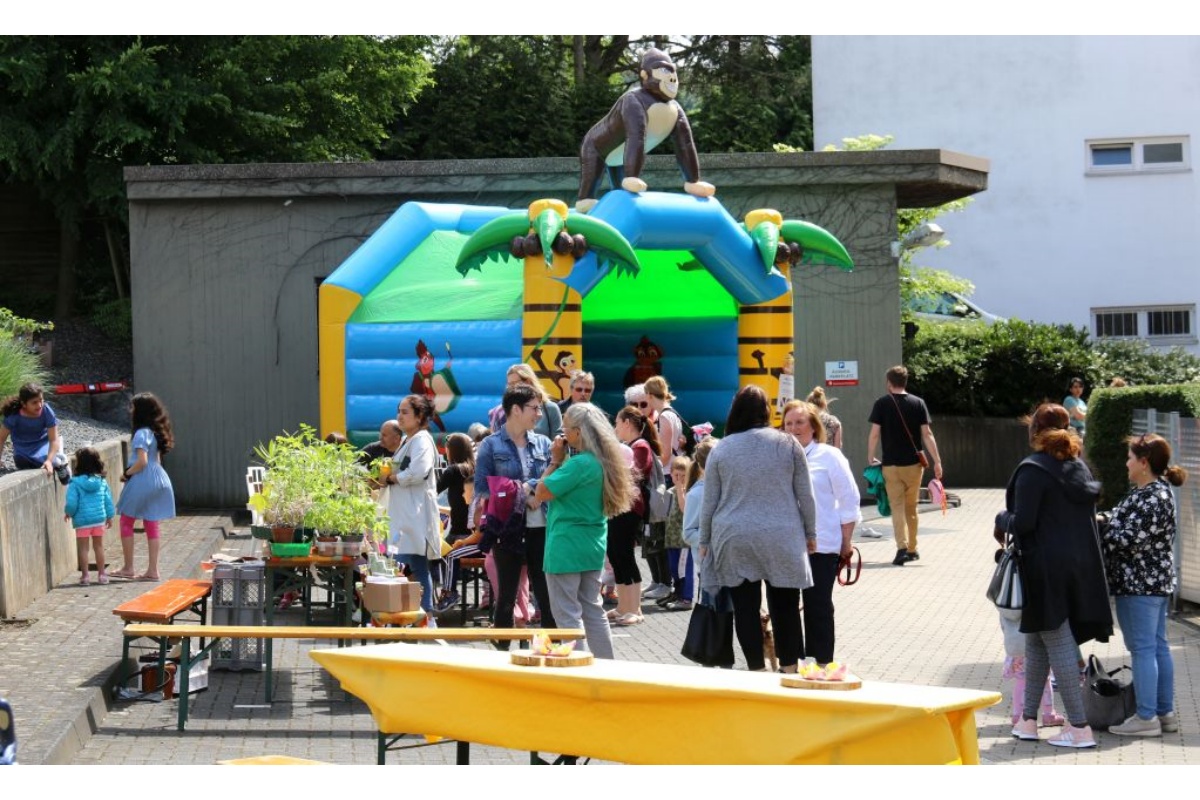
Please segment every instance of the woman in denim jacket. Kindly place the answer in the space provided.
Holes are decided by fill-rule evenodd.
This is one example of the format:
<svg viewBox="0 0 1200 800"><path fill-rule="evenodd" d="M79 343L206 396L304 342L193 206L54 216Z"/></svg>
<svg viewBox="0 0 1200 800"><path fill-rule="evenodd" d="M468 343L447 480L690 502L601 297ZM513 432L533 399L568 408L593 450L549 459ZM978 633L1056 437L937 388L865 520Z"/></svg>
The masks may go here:
<svg viewBox="0 0 1200 800"><path fill-rule="evenodd" d="M546 534L545 508L532 498L540 477L549 463L551 440L533 430L542 414L542 399L532 387L519 384L507 390L501 400L506 420L496 432L482 441L476 456L474 486L476 501L475 523L478 528L489 490L487 478L491 476L511 478L522 485L526 507L526 524L524 542L497 542L492 548L497 574L494 624L498 627L512 627L514 606L516 601L523 567L527 564L530 585L537 600L544 628L555 628L543 567ZM509 642L496 642L498 648L508 649Z"/></svg>

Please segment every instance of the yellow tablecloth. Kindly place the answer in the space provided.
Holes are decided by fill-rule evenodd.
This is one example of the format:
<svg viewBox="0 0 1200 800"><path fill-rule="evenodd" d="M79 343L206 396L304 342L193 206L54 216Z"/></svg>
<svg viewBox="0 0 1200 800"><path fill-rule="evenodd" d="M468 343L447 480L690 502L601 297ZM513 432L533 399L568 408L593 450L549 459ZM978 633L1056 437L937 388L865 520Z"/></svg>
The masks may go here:
<svg viewBox="0 0 1200 800"><path fill-rule="evenodd" d="M598 659L592 666L566 668L520 667L509 664L508 654L464 648L392 644L382 646L309 651L312 657L339 679L344 689L366 701L381 732L430 734L512 749L565 753L635 764L978 764L978 747L974 710L998 703L1002 697L994 692L871 682L854 691L783 689L776 674ZM652 719L672 719L673 735L647 735L642 723Z"/></svg>

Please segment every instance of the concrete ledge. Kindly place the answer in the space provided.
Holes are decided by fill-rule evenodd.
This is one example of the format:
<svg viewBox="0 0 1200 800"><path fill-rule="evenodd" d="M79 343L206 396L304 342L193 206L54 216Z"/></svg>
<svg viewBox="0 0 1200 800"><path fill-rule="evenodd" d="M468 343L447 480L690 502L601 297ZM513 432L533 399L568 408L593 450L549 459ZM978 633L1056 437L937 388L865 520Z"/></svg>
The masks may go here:
<svg viewBox="0 0 1200 800"><path fill-rule="evenodd" d="M452 197L488 205L498 192L573 198L578 187L579 163L577 158L556 158L209 165L178 165L124 168L124 177L130 202L279 197L340 197L381 195L408 199L444 201ZM895 184L899 207L934 206L981 191L987 188L989 160L942 149L768 153L701 154L702 176L717 185L719 195L734 187ZM681 191L682 185L674 156L656 155L647 157L643 174L654 191Z"/></svg>
<svg viewBox="0 0 1200 800"><path fill-rule="evenodd" d="M18 471L0 478L0 618L13 618L78 568L74 530L63 518L66 488L40 471ZM114 500L120 495L119 477L125 464L128 436L93 445L101 454ZM114 554L120 558L119 532L116 524L104 537L105 555L111 560Z"/></svg>

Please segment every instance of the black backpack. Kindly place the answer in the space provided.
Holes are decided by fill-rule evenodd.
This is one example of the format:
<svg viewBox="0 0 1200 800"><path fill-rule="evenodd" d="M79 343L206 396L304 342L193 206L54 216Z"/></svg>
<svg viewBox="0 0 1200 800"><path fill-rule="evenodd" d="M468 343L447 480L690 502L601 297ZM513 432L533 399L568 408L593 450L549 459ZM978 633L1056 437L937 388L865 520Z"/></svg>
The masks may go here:
<svg viewBox="0 0 1200 800"><path fill-rule="evenodd" d="M695 433L690 425L674 407L668 407L663 410L663 413L670 412L678 419L681 430L681 434L684 439L684 452L689 458L693 457L697 441ZM674 443L665 443L674 451Z"/></svg>

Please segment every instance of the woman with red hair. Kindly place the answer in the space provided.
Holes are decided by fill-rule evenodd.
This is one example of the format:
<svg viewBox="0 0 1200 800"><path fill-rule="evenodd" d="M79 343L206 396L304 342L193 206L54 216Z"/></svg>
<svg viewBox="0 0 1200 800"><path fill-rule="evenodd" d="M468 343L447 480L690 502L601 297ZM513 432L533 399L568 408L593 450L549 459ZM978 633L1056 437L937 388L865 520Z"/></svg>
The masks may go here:
<svg viewBox="0 0 1200 800"><path fill-rule="evenodd" d="M1011 734L1017 739L1037 741L1037 713L1049 668L1053 668L1068 718L1060 733L1047 740L1050 745L1073 748L1088 748L1097 745L1084 713L1080 682L1069 677L1078 674L1078 645L1093 639L1106 642L1113 629L1094 510L1100 487L1080 457L1080 438L1070 430L1069 413L1059 404L1043 404L1028 421L1032 455L1023 460L1011 476L1006 492L1006 509L996 516L996 536L1002 540L1005 532L1015 538L1024 593L1020 630L1026 637L1026 679L1023 711Z"/></svg>

